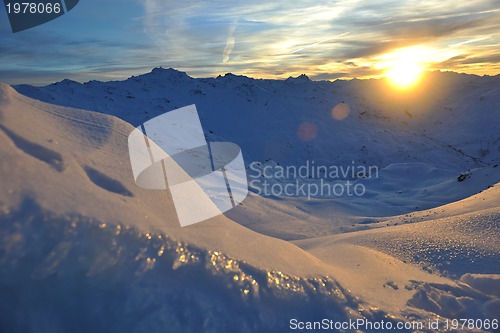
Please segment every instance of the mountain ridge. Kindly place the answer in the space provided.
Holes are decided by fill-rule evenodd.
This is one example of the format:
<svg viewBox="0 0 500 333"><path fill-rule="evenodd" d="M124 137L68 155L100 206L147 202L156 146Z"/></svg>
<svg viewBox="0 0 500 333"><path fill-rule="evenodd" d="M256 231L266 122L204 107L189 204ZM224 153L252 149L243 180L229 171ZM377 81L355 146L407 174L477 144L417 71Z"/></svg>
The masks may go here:
<svg viewBox="0 0 500 333"><path fill-rule="evenodd" d="M352 161L383 166L396 162L431 162L433 157L425 156L427 151L441 145L451 163L444 160L445 165L458 165L462 171L479 165L474 159L490 165L500 163L499 138L493 125L495 121L500 122L500 76L485 77L449 72L429 73L414 91L398 91L383 80L313 81L305 76L283 80L256 79L230 74L213 78L192 78L185 73L172 69L155 68L151 72L122 81L90 81L82 84L67 79L44 87L21 85L13 87L20 93L52 104L96 111L116 116L136 126L160 114L191 104L196 104L209 141L227 140L240 144L246 153L247 162L252 160L263 161L271 159L283 165L296 164L301 161L317 159L322 163L348 164ZM345 119L334 119L332 113L335 106L343 104L349 107ZM380 141L391 143L397 149L387 152ZM472 114L473 109L481 118L464 119ZM339 142L335 153L329 141ZM445 130L454 135L451 141ZM402 145L401 140L414 143ZM463 141L460 136L469 138Z"/></svg>

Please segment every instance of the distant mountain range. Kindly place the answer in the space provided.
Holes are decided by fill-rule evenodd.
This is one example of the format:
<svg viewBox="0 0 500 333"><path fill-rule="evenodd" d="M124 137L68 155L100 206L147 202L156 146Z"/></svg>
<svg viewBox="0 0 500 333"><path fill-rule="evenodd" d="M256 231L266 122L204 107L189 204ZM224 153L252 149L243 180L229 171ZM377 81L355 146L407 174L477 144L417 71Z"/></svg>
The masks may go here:
<svg viewBox="0 0 500 333"><path fill-rule="evenodd" d="M256 79L230 74L213 78L191 78L185 73L172 69L155 68L150 73L132 77L124 81L92 81L81 84L70 80L66 80L42 87L19 85L14 87L19 93L53 104L95 111L116 116L136 126L148 119L177 108L196 103L208 140L216 141L227 140L241 145L246 162L272 160L282 165L298 165L307 160L322 164L347 165L353 163L383 167L393 163L422 162L458 171L500 163L500 76L485 77L447 72L434 72L426 73L415 91L401 91L389 85L384 79L321 81L312 81L305 75L284 80ZM332 110L339 104L345 114L340 117L332 115Z"/></svg>

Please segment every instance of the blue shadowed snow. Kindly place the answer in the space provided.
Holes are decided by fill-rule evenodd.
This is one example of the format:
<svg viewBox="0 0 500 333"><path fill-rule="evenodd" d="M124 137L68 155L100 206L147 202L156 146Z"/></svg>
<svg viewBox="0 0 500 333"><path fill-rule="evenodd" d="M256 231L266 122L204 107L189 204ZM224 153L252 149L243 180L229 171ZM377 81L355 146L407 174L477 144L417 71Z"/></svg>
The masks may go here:
<svg viewBox="0 0 500 333"><path fill-rule="evenodd" d="M18 211L12 212L2 208L0 230L0 326L5 332L219 332L288 332L289 319L296 318L303 320L320 320L324 318L340 321L364 317L372 319L391 319L378 309L367 309L334 281L328 277L304 278L286 275L280 272L259 270L214 251L204 251L157 233L143 234L132 228L107 224L79 216L58 216L44 211L32 201L26 200Z"/></svg>

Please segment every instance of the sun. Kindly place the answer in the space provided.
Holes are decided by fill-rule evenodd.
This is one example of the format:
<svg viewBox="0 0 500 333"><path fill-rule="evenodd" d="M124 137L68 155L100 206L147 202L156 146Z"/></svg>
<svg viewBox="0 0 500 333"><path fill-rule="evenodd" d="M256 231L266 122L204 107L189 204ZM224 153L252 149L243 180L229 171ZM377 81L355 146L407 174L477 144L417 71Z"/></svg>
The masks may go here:
<svg viewBox="0 0 500 333"><path fill-rule="evenodd" d="M390 64L389 70L386 75L395 86L404 89L409 88L415 85L418 81L421 75L422 69L417 59L411 56L407 56L399 59L395 59L391 65Z"/></svg>
<svg viewBox="0 0 500 333"><path fill-rule="evenodd" d="M385 69L385 74L392 84L394 86L400 89L408 89L415 86L419 80L423 70L422 63L422 59L427 59L431 53L429 49L422 47L414 46L416 47L411 47L400 49L380 57L381 64Z"/></svg>

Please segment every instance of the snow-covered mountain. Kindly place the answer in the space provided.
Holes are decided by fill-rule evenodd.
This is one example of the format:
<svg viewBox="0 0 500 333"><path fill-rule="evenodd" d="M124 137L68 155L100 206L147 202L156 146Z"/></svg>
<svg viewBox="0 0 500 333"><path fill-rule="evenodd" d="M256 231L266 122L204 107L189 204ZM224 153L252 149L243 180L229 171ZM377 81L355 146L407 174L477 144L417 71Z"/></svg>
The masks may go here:
<svg viewBox="0 0 500 333"><path fill-rule="evenodd" d="M396 91L383 80L311 81L305 75L285 80L258 80L232 74L206 79L196 79L176 70L156 68L150 73L130 78L124 81L108 82L91 81L83 84L66 80L44 87L16 86L16 90L27 96L53 104L90 110L116 116L136 126L162 113L191 104L196 104L208 138L214 140L225 139L240 145L247 161L265 161L271 159L282 165L291 165L312 159L319 164L350 164L352 160L359 164L376 165L382 168L392 163L421 162L458 171L500 163L500 140L498 124L500 120L500 76L490 77L438 72L427 73L419 90L409 93ZM341 103L346 104L349 114L332 115L332 110Z"/></svg>
<svg viewBox="0 0 500 333"><path fill-rule="evenodd" d="M411 94L393 91L382 80L314 82L303 76L282 81L258 80L232 75L211 79L194 79L174 70L155 69L151 73L119 82L91 82L82 84L66 80L46 87L0 85L0 332L290 332L292 318L303 322L327 319L340 323L364 319L371 322L423 324L422 328L391 329L395 332L442 332L445 319L469 318L489 321L490 329L457 329L461 332L492 331L492 319L499 318L500 298L500 230L499 145L500 77L481 77L444 73L428 73L420 90ZM127 137L134 126L169 110L195 103L209 140L235 142L241 146L247 164L260 163L257 168L302 165L308 161L329 165L375 165L380 169L378 178L351 177L353 182L366 185L366 195L354 198L345 197L261 196L255 188L241 206L225 215L181 229L168 191L143 190L134 183L128 154ZM428 326L429 320L441 320L439 329ZM294 179L271 179L282 184L293 183ZM362 325L359 332L381 332ZM304 185L321 179L299 178Z"/></svg>

